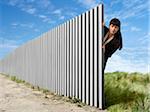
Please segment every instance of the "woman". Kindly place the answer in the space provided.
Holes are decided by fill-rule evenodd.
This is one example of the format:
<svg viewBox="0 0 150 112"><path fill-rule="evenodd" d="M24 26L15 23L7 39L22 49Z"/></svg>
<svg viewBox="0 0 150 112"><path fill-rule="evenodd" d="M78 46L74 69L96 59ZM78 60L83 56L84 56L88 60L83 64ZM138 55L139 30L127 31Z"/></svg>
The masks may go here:
<svg viewBox="0 0 150 112"><path fill-rule="evenodd" d="M122 44L122 40L121 29L120 31L121 24L119 20L120 19L114 18L110 21L109 26L109 27L108 29L105 25L104 28L103 32L104 30L103 42L102 46L103 52L103 65L102 72L104 73L105 68L107 60L108 60L117 49L121 50L123 45Z"/></svg>

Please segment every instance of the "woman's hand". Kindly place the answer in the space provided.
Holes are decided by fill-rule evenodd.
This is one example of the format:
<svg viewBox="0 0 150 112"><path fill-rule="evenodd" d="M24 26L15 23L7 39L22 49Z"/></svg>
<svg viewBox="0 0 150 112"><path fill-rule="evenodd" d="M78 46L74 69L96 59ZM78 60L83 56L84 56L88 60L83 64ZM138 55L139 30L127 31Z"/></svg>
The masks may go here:
<svg viewBox="0 0 150 112"><path fill-rule="evenodd" d="M105 45L104 45L101 47L105 49Z"/></svg>
<svg viewBox="0 0 150 112"><path fill-rule="evenodd" d="M103 52L105 52L105 45L102 46Z"/></svg>
<svg viewBox="0 0 150 112"><path fill-rule="evenodd" d="M103 20L102 25L103 26L105 26L105 22Z"/></svg>

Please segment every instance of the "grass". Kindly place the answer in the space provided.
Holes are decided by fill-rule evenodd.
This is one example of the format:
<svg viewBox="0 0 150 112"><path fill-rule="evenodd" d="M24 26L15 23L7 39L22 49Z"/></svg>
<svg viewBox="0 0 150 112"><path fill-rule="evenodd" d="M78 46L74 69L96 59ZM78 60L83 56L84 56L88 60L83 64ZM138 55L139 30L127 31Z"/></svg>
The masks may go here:
<svg viewBox="0 0 150 112"><path fill-rule="evenodd" d="M104 86L105 94L105 107L108 111L109 112L150 112L150 74L143 74L135 72L135 73L116 72L112 72L114 73L106 73L105 76L105 82Z"/></svg>

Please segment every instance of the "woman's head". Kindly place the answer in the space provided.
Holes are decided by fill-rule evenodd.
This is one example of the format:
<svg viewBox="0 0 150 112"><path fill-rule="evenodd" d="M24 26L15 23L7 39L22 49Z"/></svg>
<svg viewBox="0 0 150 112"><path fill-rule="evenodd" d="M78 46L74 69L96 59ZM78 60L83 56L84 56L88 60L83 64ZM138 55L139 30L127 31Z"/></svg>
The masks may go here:
<svg viewBox="0 0 150 112"><path fill-rule="evenodd" d="M109 28L109 32L114 35L115 34L118 32L120 32L120 23L119 19L115 18L114 18L110 21Z"/></svg>
<svg viewBox="0 0 150 112"><path fill-rule="evenodd" d="M121 50L123 46L122 40L121 29L120 31L121 24L120 20L116 18L112 18L114 19L111 19L109 26L109 32L114 35L115 35L115 37L119 39L120 43L119 51L120 50Z"/></svg>

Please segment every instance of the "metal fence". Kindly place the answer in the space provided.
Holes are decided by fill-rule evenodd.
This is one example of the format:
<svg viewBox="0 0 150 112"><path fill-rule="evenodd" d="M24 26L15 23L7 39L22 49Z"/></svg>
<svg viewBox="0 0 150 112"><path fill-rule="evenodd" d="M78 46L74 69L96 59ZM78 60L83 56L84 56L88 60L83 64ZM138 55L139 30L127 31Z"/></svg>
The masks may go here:
<svg viewBox="0 0 150 112"><path fill-rule="evenodd" d="M38 86L49 89L52 92L62 95L78 98L83 102L92 106L100 107L98 108L102 109L103 107L104 100L103 93L103 85L102 62L102 51L101 47L102 31L103 11L103 7L101 4L96 7L64 23L45 33L39 37L35 39L30 41L18 48L3 59L1 60L0 65L0 72L8 74L17 76L19 78Z"/></svg>

